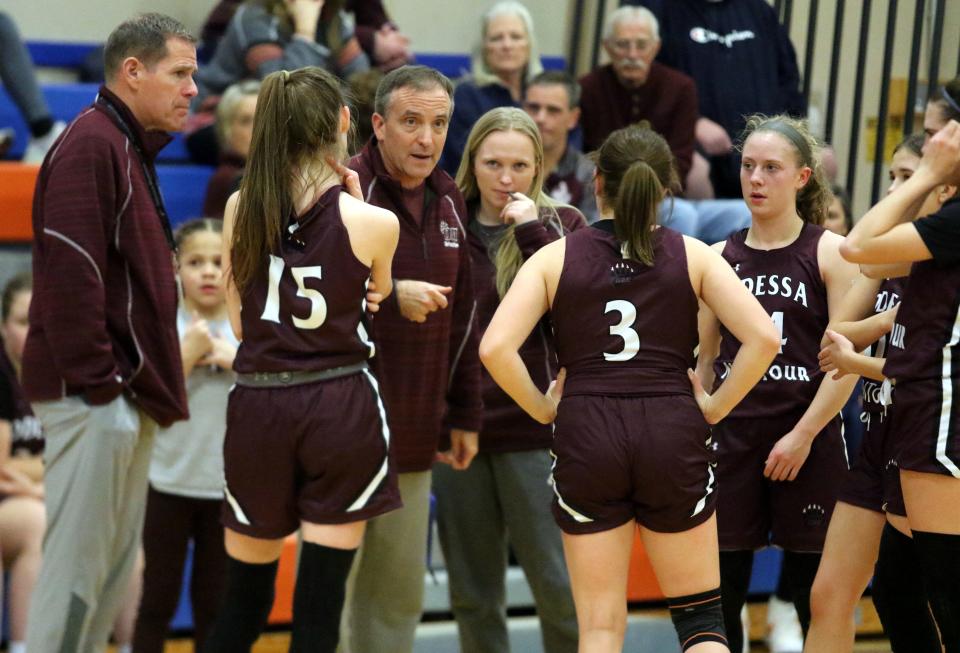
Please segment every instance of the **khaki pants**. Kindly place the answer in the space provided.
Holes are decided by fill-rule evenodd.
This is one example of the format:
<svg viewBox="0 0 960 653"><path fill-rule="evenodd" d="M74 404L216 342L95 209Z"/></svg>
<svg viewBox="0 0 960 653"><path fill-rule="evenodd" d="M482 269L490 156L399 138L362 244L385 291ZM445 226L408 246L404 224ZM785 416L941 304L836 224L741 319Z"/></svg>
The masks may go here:
<svg viewBox="0 0 960 653"><path fill-rule="evenodd" d="M31 601L27 635L27 650L48 653L97 653L104 651L114 619L119 611L137 555L145 508L148 470L156 424L123 395L108 404L93 407L74 397L32 405L43 425L45 436L45 501L47 520L41 571Z"/></svg>
<svg viewBox="0 0 960 653"><path fill-rule="evenodd" d="M431 471L398 474L399 486L404 507L368 521L363 542L355 558L347 583L346 599L341 621L340 650L349 653L408 653L412 651L416 629L421 617L423 600L431 482Z"/></svg>

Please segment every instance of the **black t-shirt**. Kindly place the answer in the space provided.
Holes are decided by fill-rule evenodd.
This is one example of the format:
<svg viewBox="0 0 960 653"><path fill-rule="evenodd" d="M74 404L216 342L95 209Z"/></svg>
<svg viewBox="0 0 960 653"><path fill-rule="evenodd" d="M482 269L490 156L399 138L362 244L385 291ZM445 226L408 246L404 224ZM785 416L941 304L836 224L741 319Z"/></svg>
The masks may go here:
<svg viewBox="0 0 960 653"><path fill-rule="evenodd" d="M935 214L919 219L914 223L921 238L931 253L934 261L940 264L955 264L960 263L960 200L952 200L947 203Z"/></svg>

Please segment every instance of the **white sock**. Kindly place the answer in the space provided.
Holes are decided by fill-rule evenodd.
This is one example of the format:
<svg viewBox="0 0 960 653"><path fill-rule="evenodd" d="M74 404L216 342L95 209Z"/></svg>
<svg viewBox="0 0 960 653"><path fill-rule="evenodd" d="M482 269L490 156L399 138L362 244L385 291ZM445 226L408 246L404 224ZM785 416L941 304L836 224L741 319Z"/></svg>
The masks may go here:
<svg viewBox="0 0 960 653"><path fill-rule="evenodd" d="M26 645L24 641L11 641L8 646L8 653L27 653Z"/></svg>

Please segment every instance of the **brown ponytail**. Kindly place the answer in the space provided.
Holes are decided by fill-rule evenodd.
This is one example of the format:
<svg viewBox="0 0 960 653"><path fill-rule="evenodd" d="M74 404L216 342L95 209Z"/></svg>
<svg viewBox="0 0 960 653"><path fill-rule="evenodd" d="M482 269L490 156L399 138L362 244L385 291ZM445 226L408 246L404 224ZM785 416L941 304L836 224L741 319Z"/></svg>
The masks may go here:
<svg viewBox="0 0 960 653"><path fill-rule="evenodd" d="M250 152L241 186L231 247L231 274L238 290L242 291L262 266L267 253L277 253L282 230L293 212L294 200L291 189L295 172L331 155L338 159L340 110L345 101L339 82L331 73L316 67L308 67L291 72L281 71L270 74L263 80L255 114Z"/></svg>
<svg viewBox="0 0 960 653"><path fill-rule="evenodd" d="M666 192L673 192L679 189L679 181L670 147L662 137L650 129L648 123L644 122L613 131L593 156L597 166L597 174L604 181L601 202L604 206L613 208L615 232L623 247L624 256L647 265L654 264L653 228L657 223L658 210Z"/></svg>

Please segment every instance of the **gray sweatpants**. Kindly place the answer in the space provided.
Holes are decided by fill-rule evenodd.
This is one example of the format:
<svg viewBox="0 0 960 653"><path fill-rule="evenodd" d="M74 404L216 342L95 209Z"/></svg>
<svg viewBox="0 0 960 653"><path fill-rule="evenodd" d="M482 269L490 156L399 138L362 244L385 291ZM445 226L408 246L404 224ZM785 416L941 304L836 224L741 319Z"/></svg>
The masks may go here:
<svg viewBox="0 0 960 653"><path fill-rule="evenodd" d="M123 395L104 406L90 406L75 397L32 405L43 426L45 435L45 502L48 522L44 541L41 571L31 601L27 632L27 650L48 653L98 653L105 650L112 624L119 611L136 558L145 509L148 470L156 424Z"/></svg>
<svg viewBox="0 0 960 653"><path fill-rule="evenodd" d="M410 653L413 649L416 628L421 619L424 591L431 480L431 471L398 473L398 483L404 507L368 520L363 541L355 557L347 583L346 599L341 621L340 651L347 653Z"/></svg>
<svg viewBox="0 0 960 653"><path fill-rule="evenodd" d="M462 653L505 653L510 651L506 618L505 576L508 562L508 541L523 569L533 594L540 622L544 649L547 653L574 653L579 645L576 615L563 553L560 531L551 514L552 491L548 483L551 464L547 449L477 455L467 470L458 472L439 464L434 468L434 489L437 499L439 537L447 567L452 611L457 621Z"/></svg>
<svg viewBox="0 0 960 653"><path fill-rule="evenodd" d="M0 80L21 112L24 120L28 123L50 116L49 110L35 78L33 63L14 22L5 12L0 11Z"/></svg>

